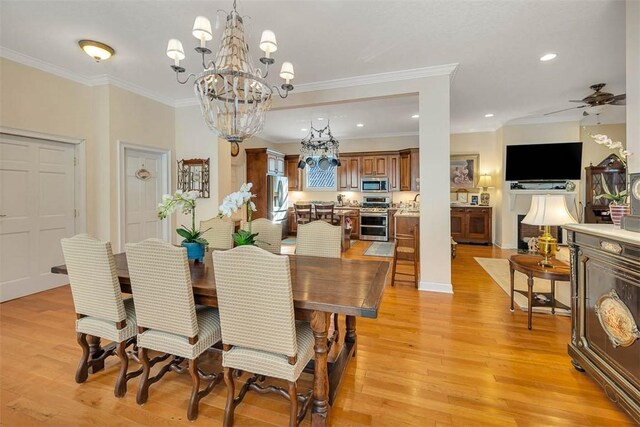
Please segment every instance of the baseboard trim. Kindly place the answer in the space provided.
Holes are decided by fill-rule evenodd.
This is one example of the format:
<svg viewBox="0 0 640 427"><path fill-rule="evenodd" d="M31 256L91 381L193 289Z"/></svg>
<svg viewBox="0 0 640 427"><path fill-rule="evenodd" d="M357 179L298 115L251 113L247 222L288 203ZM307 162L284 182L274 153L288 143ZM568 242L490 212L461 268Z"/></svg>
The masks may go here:
<svg viewBox="0 0 640 427"><path fill-rule="evenodd" d="M425 291L453 294L453 289L452 284L448 283L442 283L432 282L420 281L418 290Z"/></svg>

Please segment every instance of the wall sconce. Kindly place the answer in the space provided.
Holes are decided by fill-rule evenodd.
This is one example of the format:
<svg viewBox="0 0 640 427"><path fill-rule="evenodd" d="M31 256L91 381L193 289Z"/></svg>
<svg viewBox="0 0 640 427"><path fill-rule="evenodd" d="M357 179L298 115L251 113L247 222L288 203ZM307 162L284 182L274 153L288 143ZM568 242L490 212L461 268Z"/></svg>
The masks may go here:
<svg viewBox="0 0 640 427"><path fill-rule="evenodd" d="M185 192L195 190L199 191L199 197L204 198L210 198L210 180L209 182L210 172L209 166L210 158L206 159L185 159L177 161L177 189L181 190Z"/></svg>

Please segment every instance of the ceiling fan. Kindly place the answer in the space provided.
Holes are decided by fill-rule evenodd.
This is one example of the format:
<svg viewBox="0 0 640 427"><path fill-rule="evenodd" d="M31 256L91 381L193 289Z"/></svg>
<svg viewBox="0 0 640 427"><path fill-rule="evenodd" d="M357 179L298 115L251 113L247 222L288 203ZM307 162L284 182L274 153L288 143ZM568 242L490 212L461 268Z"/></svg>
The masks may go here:
<svg viewBox="0 0 640 427"><path fill-rule="evenodd" d="M595 107L595 113L599 114L601 110L596 107L603 107L606 105L626 105L626 94L613 95L612 93L604 92L602 90L606 84L604 83L599 83L589 86L595 92L580 100L571 100L568 102L576 102L584 104L576 107L571 107L543 114L545 116L568 110ZM587 116L591 113L587 110L583 111L583 116Z"/></svg>

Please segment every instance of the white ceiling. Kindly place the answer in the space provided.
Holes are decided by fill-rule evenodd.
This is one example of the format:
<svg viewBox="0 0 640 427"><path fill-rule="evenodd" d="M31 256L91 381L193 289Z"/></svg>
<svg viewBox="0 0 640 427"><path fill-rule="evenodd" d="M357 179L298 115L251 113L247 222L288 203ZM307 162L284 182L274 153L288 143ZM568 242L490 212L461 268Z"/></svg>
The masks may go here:
<svg viewBox="0 0 640 427"><path fill-rule="evenodd" d="M245 21L254 58L258 57L257 42L262 30L269 27L278 38L277 67L284 59L294 62L297 84L456 63L460 63L452 87L451 122L453 132L492 130L512 120L530 116L539 121L541 113L573 106L568 100L582 98L590 93L588 85L606 81L608 91L618 94L625 91L625 35L624 2L615 0L591 1L461 1L301 1L239 0L239 12L252 17ZM192 98L191 87L177 85L165 52L167 39L174 37L182 39L188 58L183 63L189 71L198 72L198 57L189 48L197 43L190 33L195 16L202 14L214 19L216 8L231 8L231 1L2 1L0 5L0 44L6 57L39 60L88 79L104 75L168 103ZM308 110L270 113L264 137L278 140L294 140L300 137L301 122L316 114L366 118L365 127L354 132L345 121L345 132L362 136L378 134L398 134L415 131L403 116L411 109L409 99L379 101L327 107L325 111ZM95 63L77 47L77 41L84 38L99 40L115 47L116 54L110 61ZM557 52L558 58L544 64L537 59L546 52ZM561 121L578 111L547 118ZM335 119L331 128L344 126ZM483 117L488 112L495 113L493 118Z"/></svg>

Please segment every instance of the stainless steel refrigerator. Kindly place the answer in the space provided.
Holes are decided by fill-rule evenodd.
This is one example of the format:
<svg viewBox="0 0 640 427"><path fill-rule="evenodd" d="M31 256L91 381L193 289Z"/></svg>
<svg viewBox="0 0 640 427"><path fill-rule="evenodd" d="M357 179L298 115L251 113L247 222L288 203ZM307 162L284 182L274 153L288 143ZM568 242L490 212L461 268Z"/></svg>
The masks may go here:
<svg viewBox="0 0 640 427"><path fill-rule="evenodd" d="M288 234L288 177L268 175L267 178L267 218L272 221L282 223L282 239L286 238Z"/></svg>

